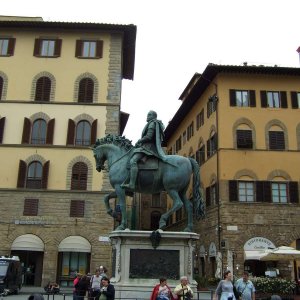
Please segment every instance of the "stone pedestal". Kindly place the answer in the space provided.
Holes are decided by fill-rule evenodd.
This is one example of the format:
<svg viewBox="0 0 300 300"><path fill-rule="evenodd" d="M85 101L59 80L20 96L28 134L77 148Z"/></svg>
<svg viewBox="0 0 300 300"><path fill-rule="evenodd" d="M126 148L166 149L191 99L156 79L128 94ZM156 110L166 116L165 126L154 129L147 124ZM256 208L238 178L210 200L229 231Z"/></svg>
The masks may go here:
<svg viewBox="0 0 300 300"><path fill-rule="evenodd" d="M113 265L111 283L115 286L116 292L116 298L122 298L149 299L153 288L159 282L159 278L163 277L167 278L168 285L173 288L180 283L180 276L187 276L191 287L195 292L197 284L193 277L193 254L195 246L195 242L199 239L199 235L195 233L183 232L171 232L159 230L155 232L147 231L132 231L127 229L123 231L114 231L110 234L110 238L113 248Z"/></svg>

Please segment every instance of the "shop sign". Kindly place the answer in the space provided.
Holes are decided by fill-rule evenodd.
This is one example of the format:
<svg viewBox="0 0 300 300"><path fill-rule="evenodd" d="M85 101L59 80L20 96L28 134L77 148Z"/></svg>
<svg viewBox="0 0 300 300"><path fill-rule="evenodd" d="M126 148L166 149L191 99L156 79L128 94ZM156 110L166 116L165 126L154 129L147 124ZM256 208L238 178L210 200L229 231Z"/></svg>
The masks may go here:
<svg viewBox="0 0 300 300"><path fill-rule="evenodd" d="M248 251L249 250L257 250L272 249L276 248L272 241L269 240L269 239L262 237L256 237L249 239L244 245L244 250Z"/></svg>

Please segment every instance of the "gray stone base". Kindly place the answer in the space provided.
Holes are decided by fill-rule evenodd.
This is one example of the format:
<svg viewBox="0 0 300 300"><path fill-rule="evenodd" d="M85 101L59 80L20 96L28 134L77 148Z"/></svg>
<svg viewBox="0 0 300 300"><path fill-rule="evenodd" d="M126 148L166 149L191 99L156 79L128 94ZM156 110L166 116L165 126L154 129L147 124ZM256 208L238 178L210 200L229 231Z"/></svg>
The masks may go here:
<svg viewBox="0 0 300 300"><path fill-rule="evenodd" d="M114 231L109 235L113 248L113 259L111 283L115 286L116 292L116 298L121 298L149 299L153 288L159 282L159 278L163 277L167 278L168 284L172 289L180 283L180 276L187 276L193 290L196 291L197 284L193 277L193 262L195 243L199 238L199 234L186 232L165 232L161 230L156 231L160 234L160 239L151 239L152 231L132 231L127 229L123 231Z"/></svg>

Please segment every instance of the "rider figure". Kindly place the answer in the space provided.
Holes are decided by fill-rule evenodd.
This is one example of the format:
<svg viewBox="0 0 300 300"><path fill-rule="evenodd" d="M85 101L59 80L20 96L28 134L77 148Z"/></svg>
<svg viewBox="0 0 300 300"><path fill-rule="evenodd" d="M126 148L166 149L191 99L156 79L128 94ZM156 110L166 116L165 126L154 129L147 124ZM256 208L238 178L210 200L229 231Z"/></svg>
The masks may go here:
<svg viewBox="0 0 300 300"><path fill-rule="evenodd" d="M122 183L121 187L133 190L134 189L138 173L138 167L137 163L146 156L154 156L164 161L165 161L166 156L161 146L161 143L163 139L163 135L164 127L163 123L159 120L157 120L157 113L154 111L149 111L147 115L147 123L143 130L141 139L138 140L135 146L136 147L130 160L130 180L129 184Z"/></svg>

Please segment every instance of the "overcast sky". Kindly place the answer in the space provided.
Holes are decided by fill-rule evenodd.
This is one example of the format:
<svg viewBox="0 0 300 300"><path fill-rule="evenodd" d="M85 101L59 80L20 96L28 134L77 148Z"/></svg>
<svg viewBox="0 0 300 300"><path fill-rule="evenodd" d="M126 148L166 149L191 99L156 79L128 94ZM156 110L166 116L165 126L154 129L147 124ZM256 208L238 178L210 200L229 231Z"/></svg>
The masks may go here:
<svg viewBox="0 0 300 300"><path fill-rule="evenodd" d="M157 111L158 117L166 126L180 106L181 102L178 98L194 74L203 72L208 63L240 65L244 62L256 65L273 65L293 67L299 67L299 57L296 50L300 44L300 28L299 23L300 1L296 0L165 0L55 0L48 1L33 0L2 0L0 14L4 15L33 16L40 16L46 21L67 21L121 24L133 24L137 26L136 54L134 81L123 80L121 110L130 114L130 118L125 131L126 137L136 142L139 137L146 122L147 112L152 109Z"/></svg>

